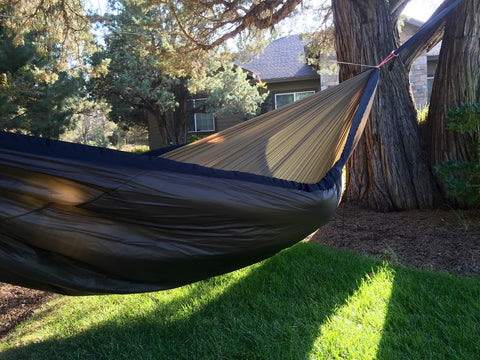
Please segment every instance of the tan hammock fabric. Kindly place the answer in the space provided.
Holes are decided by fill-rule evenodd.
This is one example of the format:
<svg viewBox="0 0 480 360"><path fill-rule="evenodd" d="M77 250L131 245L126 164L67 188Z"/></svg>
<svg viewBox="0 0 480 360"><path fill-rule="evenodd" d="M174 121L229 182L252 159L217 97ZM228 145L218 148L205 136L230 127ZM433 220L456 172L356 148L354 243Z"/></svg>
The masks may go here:
<svg viewBox="0 0 480 360"><path fill-rule="evenodd" d="M267 113L183 147L161 155L165 158L225 170L245 172L304 183L315 183L321 180L339 158L345 145L354 115L365 87L372 72L367 71L339 85Z"/></svg>

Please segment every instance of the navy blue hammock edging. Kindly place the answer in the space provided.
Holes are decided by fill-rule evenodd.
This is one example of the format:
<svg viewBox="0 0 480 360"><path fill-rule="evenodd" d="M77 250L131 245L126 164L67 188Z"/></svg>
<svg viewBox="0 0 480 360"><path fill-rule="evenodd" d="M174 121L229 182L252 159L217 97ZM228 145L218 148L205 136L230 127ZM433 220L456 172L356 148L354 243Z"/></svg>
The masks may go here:
<svg viewBox="0 0 480 360"><path fill-rule="evenodd" d="M328 91L317 94L241 124L239 128L215 134L215 139L225 137L225 144L238 133L247 132L281 118L287 130L290 121L297 121L303 114L308 123L301 144L292 143L285 153L293 158L290 162L281 160L273 167L267 148L276 142L276 134L267 135L259 149L258 156L267 172L217 167L175 160L175 156L196 156L197 149L186 147L158 156L154 154L136 154L4 132L0 132L0 281L32 288L73 295L144 292L172 288L231 271L265 259L303 239L329 220L338 206L342 190L342 170L365 126L379 78L379 66L368 70ZM310 177L313 181L298 181L295 175L295 156L305 159L304 168L328 158L326 170ZM317 130L323 132L320 122L333 118L340 124L336 133L328 134L322 140L326 154L318 152L316 146L303 146ZM346 102L351 111L345 119L337 120L328 104L334 101ZM198 146L198 152L207 151L218 142L206 140ZM319 122L311 124L318 112ZM283 175L275 176L274 167ZM440 22L444 15L433 21Z"/></svg>

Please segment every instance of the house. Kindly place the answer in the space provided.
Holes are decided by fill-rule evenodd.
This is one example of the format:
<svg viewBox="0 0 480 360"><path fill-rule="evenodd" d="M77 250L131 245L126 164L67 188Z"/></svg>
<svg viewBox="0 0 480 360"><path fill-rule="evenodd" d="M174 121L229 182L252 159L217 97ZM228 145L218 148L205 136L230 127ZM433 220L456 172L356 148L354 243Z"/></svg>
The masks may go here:
<svg viewBox="0 0 480 360"><path fill-rule="evenodd" d="M413 62L410 74L410 80L413 97L417 108L424 108L429 102L434 76L438 61L441 46L440 42L428 52L425 53L420 56ZM405 41L417 32L424 23L412 18L404 19L404 24L400 33L400 38L401 42Z"/></svg>
<svg viewBox="0 0 480 360"><path fill-rule="evenodd" d="M264 107L264 111L270 111L288 103L295 101L321 90L321 78L315 70L307 64L304 58L304 54L305 46L309 41L302 41L299 35L294 35L286 37L280 38L271 42L258 57L253 58L247 62L240 62L236 64L248 71L256 78L267 84L269 92L269 96Z"/></svg>
<svg viewBox="0 0 480 360"><path fill-rule="evenodd" d="M303 54L308 41L302 41L299 35L293 35L272 41L258 57L254 57L248 62L237 62L237 65L248 71L253 79L260 80L268 85L269 95L261 110L264 112L272 110L290 102L295 101L321 90L321 78L315 70L305 62ZM245 120L242 116L237 114L214 117L213 114L196 113L187 119L187 132L202 136L226 129ZM192 107L197 105L204 99L192 99ZM338 78L335 77L335 84Z"/></svg>
<svg viewBox="0 0 480 360"><path fill-rule="evenodd" d="M253 58L247 62L238 62L237 65L248 71L252 77L266 83L269 91L269 96L263 107L263 112L272 110L290 102L295 101L321 90L321 78L315 70L307 64L303 57L305 46L309 41L302 41L299 35L293 35L272 41L258 57ZM220 131L244 121L245 119L242 115L236 114L225 116L216 116L204 113L195 113L187 118L187 135L194 134L202 137ZM161 142L158 127L154 122L149 121L149 142L151 148L157 148ZM199 107L204 99L192 99L187 106ZM332 86L338 82L336 75Z"/></svg>
<svg viewBox="0 0 480 360"><path fill-rule="evenodd" d="M277 39L269 44L258 57L252 57L249 61L237 62L237 65L248 71L253 79L260 80L268 85L269 95L262 107L262 112L269 111L317 92L338 83L338 75L319 75L316 70L308 65L304 57L305 45L309 42L304 40L298 35L293 35ZM191 116L187 123L187 133L203 136L228 128L245 120L241 115L235 115L213 117L213 114L197 114ZM195 102L202 101L196 98Z"/></svg>
<svg viewBox="0 0 480 360"><path fill-rule="evenodd" d="M325 74L319 75L317 71L307 64L304 55L305 47L308 42L304 40L298 35L292 35L272 41L259 56L248 62L238 63L241 67L249 71L253 77L258 78L267 84L270 94L264 106L264 111L270 111L290 102L298 100L313 93L338 84L338 74ZM441 44L439 44L430 51L421 55L412 65L410 76L413 97L417 108L423 108L428 104ZM403 25L400 35L402 42L411 37L424 23L420 21L406 18ZM223 118L218 118L217 122L222 129Z"/></svg>
<svg viewBox="0 0 480 360"><path fill-rule="evenodd" d="M263 106L262 112L269 111L317 92L338 84L338 74L325 74L319 75L317 71L306 63L304 52L307 42L298 35L292 35L272 41L258 57L253 57L248 61L236 63L249 72L253 78L258 79L267 84L269 92L269 96ZM410 79L412 87L412 92L417 108L424 108L428 103L433 77L438 59L440 44L429 52L422 55L413 63L410 75ZM244 121L240 115L224 116L216 117L212 114L194 114L187 122L187 133L202 136L217 132ZM423 23L414 19L405 19L400 36L403 41L414 34ZM191 105L195 106L194 102L201 102L203 99L194 99Z"/></svg>

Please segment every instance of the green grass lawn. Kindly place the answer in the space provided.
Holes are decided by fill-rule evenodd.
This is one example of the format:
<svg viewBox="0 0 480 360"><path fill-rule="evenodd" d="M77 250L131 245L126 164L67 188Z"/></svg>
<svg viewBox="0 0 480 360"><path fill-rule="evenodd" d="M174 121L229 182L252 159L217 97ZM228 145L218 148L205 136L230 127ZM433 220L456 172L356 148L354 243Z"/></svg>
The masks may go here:
<svg viewBox="0 0 480 360"><path fill-rule="evenodd" d="M232 273L173 290L146 294L82 297L57 297L11 334L0 346L0 359L276 359L480 359L480 279L459 277L435 272L415 270L394 266L347 252L342 252L311 243L301 243L263 262Z"/></svg>

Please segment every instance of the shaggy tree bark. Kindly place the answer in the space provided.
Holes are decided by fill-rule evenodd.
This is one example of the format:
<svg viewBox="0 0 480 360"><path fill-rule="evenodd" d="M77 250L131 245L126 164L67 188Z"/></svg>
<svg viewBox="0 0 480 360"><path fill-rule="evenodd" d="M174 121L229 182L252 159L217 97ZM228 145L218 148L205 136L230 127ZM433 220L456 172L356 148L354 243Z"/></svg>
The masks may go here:
<svg viewBox="0 0 480 360"><path fill-rule="evenodd" d="M380 81L369 121L361 139L347 166L346 196L348 200L354 200L377 210L385 211L397 209L427 208L433 206L432 185L432 178L421 148L416 113L411 94L408 75L410 66L397 59L393 71L389 71L386 66L382 67ZM399 38L396 24L399 15L408 1L365 0L361 1L343 0L332 0L337 57L339 61L375 65L380 63L390 52L398 47ZM359 72L359 67L348 65L340 68L340 80L343 81Z"/></svg>
<svg viewBox="0 0 480 360"><path fill-rule="evenodd" d="M428 124L431 131L431 163L433 167L447 160L452 160L461 162L474 160L477 150L476 139L471 135L448 131L445 127L446 114L451 107L458 106L462 103L480 103L480 0L463 0L454 11L445 26L445 32L434 81L428 117ZM457 199L449 198L455 202L462 203Z"/></svg>
<svg viewBox="0 0 480 360"><path fill-rule="evenodd" d="M187 86L187 80L184 78L178 78L172 86L171 91L174 96L175 100L178 104L175 108L167 111L162 111L157 105L153 104L147 108L147 113L149 129L149 144L151 149L155 149L179 144L183 144L187 141L186 136L186 119L190 113L187 109L187 102L190 97ZM158 136L152 137L152 133Z"/></svg>

